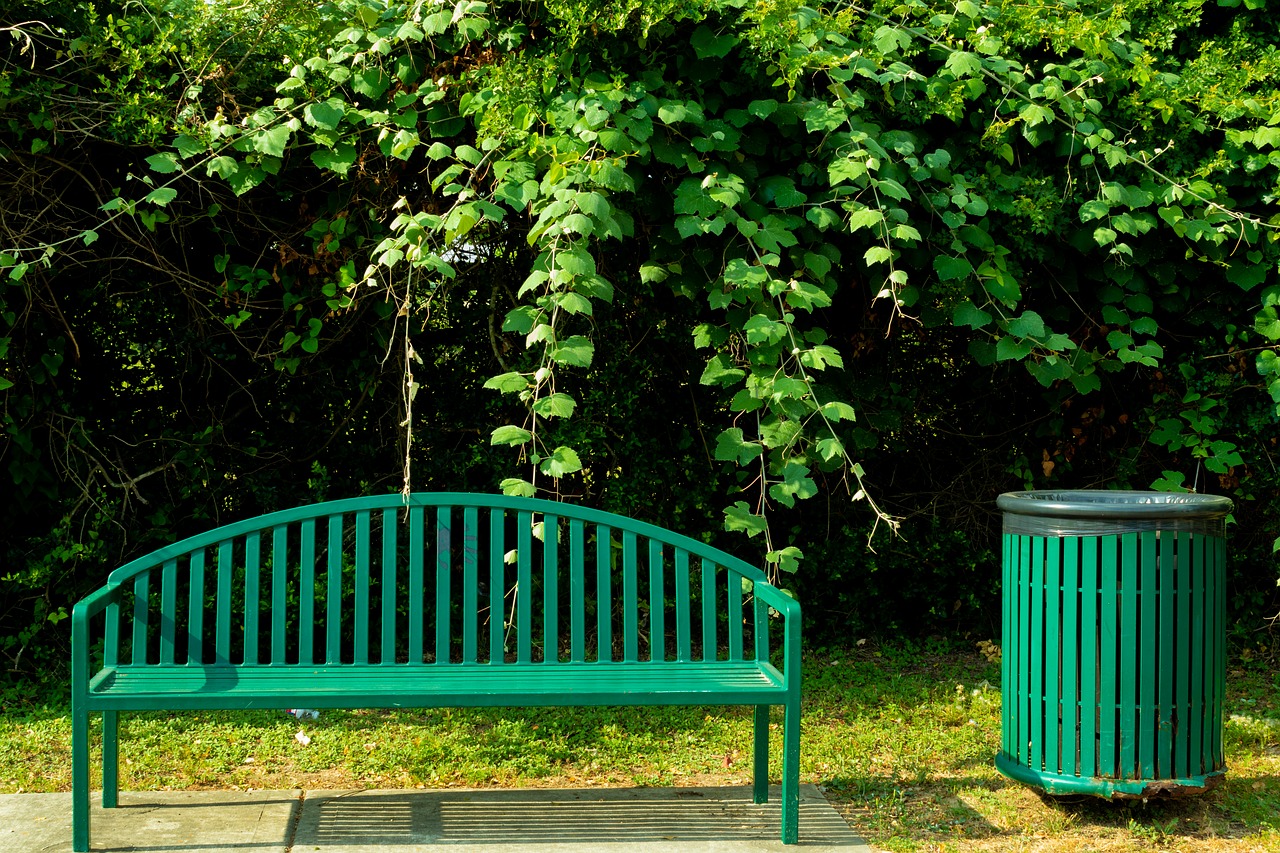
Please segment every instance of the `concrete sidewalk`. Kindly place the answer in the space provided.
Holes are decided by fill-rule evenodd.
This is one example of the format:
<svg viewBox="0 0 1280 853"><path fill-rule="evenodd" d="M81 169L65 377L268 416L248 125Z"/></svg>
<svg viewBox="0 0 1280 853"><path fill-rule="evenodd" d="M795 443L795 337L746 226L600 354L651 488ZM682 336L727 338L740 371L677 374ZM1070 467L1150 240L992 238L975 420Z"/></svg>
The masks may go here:
<svg viewBox="0 0 1280 853"><path fill-rule="evenodd" d="M777 788L766 805L751 804L750 788L493 789L207 792L121 792L119 809L92 808L91 821L93 851L197 851L201 853L372 853L389 849L394 853L477 853L494 850L503 853L658 853L745 853L792 850L872 853L813 785L801 786L800 844L793 848L781 845ZM70 793L0 795L0 853L63 853L70 850Z"/></svg>

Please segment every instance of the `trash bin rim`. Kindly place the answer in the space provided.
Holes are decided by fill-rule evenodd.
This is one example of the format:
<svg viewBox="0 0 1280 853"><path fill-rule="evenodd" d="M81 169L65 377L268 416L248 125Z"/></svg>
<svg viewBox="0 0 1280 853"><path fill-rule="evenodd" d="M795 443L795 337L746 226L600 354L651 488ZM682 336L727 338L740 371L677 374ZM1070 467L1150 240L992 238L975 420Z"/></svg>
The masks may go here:
<svg viewBox="0 0 1280 853"><path fill-rule="evenodd" d="M997 498L997 507L1007 513L1043 517L1105 519L1220 518L1232 511L1233 502L1226 496L1132 490L1039 490L1006 492Z"/></svg>

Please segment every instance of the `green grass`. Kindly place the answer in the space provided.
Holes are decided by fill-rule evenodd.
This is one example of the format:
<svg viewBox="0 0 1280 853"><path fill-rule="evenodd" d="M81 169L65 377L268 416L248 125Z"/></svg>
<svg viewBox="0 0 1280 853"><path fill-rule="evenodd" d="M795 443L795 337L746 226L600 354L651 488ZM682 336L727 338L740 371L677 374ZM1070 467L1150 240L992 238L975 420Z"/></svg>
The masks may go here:
<svg viewBox="0 0 1280 853"><path fill-rule="evenodd" d="M997 774L992 764L1000 733L999 668L971 650L942 647L865 648L808 655L806 659L802 778L822 787L856 830L878 847L900 853L916 851L1280 851L1280 679L1273 666L1257 660L1232 664L1228 678L1226 745L1229 769L1226 784L1213 792L1183 801L1117 804L1086 798L1046 798ZM600 708L325 712L319 720L300 722L281 712L138 714L122 719L122 786L130 790L222 788L663 785L748 784L750 776L751 713L743 708ZM40 705L12 692L0 700L0 792L68 791L70 725L65 704ZM770 772L777 779L779 738L774 738Z"/></svg>
<svg viewBox="0 0 1280 853"><path fill-rule="evenodd" d="M859 709L859 748L847 753L848 769L822 780L829 798L840 803L848 821L876 846L899 853L914 851L1071 851L1280 851L1280 679L1273 666L1260 662L1234 664L1229 670L1225 734L1228 774L1222 788L1186 800L1113 803L1090 797L1058 798L1043 796L996 773L991 760L999 745L1000 699L998 688L974 693L977 678L998 685L998 672L964 665L965 656L885 653L890 663L882 682L884 694Z"/></svg>

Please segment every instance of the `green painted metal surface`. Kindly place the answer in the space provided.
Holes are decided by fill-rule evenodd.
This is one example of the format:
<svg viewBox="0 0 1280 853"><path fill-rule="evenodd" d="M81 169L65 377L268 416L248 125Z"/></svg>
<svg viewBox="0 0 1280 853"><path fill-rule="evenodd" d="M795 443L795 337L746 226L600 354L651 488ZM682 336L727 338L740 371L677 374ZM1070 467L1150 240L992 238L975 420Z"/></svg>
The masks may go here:
<svg viewBox="0 0 1280 853"><path fill-rule="evenodd" d="M797 603L769 584L760 570L693 539L633 519L561 503L493 495L427 493L360 498L297 508L232 524L169 546L111 572L106 584L77 604L72 617L73 850L89 850L89 715L103 715L103 807L117 804L118 714L135 711L305 707L324 708L618 705L744 705L754 707L754 793L757 803L768 797L769 707L783 706L782 841L797 842L800 687L800 611Z"/></svg>
<svg viewBox="0 0 1280 853"><path fill-rule="evenodd" d="M1006 532L1003 538L1003 730L997 767L1006 775L1054 794L1087 794L1118 798L1196 793L1214 786L1225 771L1222 741L1222 712L1225 677L1225 543L1222 536L1153 527L1108 535L1024 535Z"/></svg>

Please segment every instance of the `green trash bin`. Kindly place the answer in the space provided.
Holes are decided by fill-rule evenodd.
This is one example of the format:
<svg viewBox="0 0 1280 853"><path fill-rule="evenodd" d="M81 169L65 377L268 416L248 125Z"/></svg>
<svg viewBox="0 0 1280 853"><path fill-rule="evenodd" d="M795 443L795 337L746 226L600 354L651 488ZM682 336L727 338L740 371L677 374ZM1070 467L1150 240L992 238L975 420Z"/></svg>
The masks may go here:
<svg viewBox="0 0 1280 853"><path fill-rule="evenodd" d="M1051 794L1088 794L1115 799L1196 794L1216 786L1225 771L1222 736L1225 667L1225 518L1233 506L1226 497L1153 492L1080 490L1011 492L999 496L997 505L1003 512L1003 690L1002 745L995 764L1002 774Z"/></svg>

